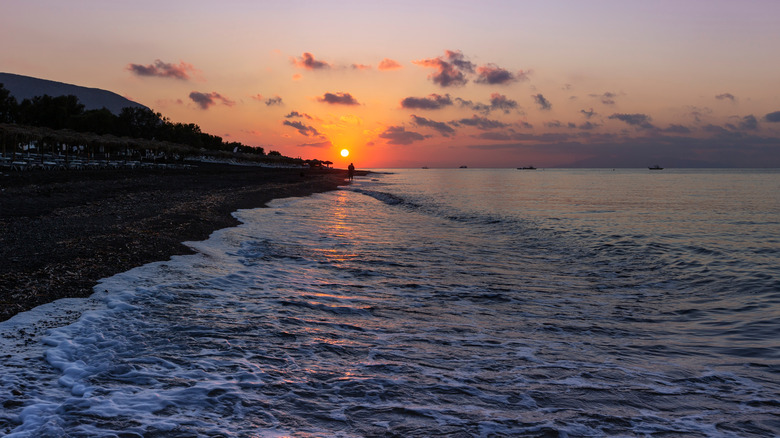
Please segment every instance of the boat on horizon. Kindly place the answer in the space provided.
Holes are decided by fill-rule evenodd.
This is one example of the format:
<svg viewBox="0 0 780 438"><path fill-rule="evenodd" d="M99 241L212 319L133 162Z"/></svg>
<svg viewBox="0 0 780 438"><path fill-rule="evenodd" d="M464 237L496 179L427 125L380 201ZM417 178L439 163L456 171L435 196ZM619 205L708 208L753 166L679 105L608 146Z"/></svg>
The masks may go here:
<svg viewBox="0 0 780 438"><path fill-rule="evenodd" d="M664 168L657 164L656 165L647 167L650 170L663 170Z"/></svg>
<svg viewBox="0 0 780 438"><path fill-rule="evenodd" d="M516 169L521 170L536 170L536 167L532 166L528 166L526 167L519 167Z"/></svg>
<svg viewBox="0 0 780 438"><path fill-rule="evenodd" d="M458 168L464 169L469 167L465 165L464 165L463 165Z"/></svg>

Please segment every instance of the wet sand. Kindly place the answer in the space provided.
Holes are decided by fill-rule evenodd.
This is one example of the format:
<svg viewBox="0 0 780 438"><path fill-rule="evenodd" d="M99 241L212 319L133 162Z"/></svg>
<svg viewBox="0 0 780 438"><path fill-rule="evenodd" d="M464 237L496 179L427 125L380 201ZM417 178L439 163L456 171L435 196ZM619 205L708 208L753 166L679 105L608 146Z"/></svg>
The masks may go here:
<svg viewBox="0 0 780 438"><path fill-rule="evenodd" d="M341 170L270 169L257 167L201 164L193 168L181 170L121 170L0 173L0 322L18 313L60 298L89 296L98 280L153 261L167 260L171 255L192 253L180 242L202 240L215 230L236 225L237 221L230 214L238 209L261 207L271 199L306 195L335 189L345 183L346 172Z"/></svg>

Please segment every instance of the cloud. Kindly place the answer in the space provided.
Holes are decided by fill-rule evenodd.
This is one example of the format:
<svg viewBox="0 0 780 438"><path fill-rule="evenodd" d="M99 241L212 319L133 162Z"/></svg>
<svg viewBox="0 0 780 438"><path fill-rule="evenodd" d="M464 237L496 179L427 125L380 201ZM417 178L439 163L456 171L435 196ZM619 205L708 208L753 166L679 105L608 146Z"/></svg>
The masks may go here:
<svg viewBox="0 0 780 438"><path fill-rule="evenodd" d="M418 109L431 110L440 109L445 106L449 106L453 104L449 94L443 96L438 94L431 94L427 97L408 97L402 100L401 103L402 108L409 109Z"/></svg>
<svg viewBox="0 0 780 438"><path fill-rule="evenodd" d="M269 98L265 100L265 104L268 106L281 105L283 104L282 99L281 97L277 95L272 98Z"/></svg>
<svg viewBox="0 0 780 438"><path fill-rule="evenodd" d="M576 127L581 130L592 130L602 125L598 124L595 124L589 121L585 122Z"/></svg>
<svg viewBox="0 0 780 438"><path fill-rule="evenodd" d="M513 110L519 110L519 106L517 102L499 93L492 93L491 95L489 104L481 103L475 103L469 100L465 100L461 98L456 98L455 100L459 105L481 113L486 115L495 110L503 111L505 114L509 114Z"/></svg>
<svg viewBox="0 0 780 438"><path fill-rule="evenodd" d="M432 81L442 87L457 86L464 86L468 81L466 75L474 72L475 68L474 64L467 60L460 51L454 51L446 50L444 57L430 58L412 62L419 66L436 69L429 77Z"/></svg>
<svg viewBox="0 0 780 438"><path fill-rule="evenodd" d="M455 130L451 127L445 123L441 122L434 121L426 118L415 116L417 115L411 115L413 122L416 126L425 127L429 127L436 130L443 136L448 137L455 134Z"/></svg>
<svg viewBox="0 0 780 438"><path fill-rule="evenodd" d="M236 103L234 102L216 92L204 93L194 91L189 94L190 99L200 106L201 109L205 110L214 105L218 103L228 106L232 106Z"/></svg>
<svg viewBox="0 0 780 438"><path fill-rule="evenodd" d="M617 102L615 102L615 98L617 97L617 94L610 92L605 92L602 94L591 94L588 96L595 98L597 98L601 100L602 104L609 105L613 105Z"/></svg>
<svg viewBox="0 0 780 438"><path fill-rule="evenodd" d="M326 93L321 97L317 101L330 104L351 105L359 105L359 102L349 93L337 92L339 93Z"/></svg>
<svg viewBox="0 0 780 438"><path fill-rule="evenodd" d="M466 118L458 120L453 122L456 126L463 125L475 127L481 130L490 130L500 128L504 128L508 126L508 125L502 122L496 120L492 120L485 117L480 117L475 115L470 118Z"/></svg>
<svg viewBox="0 0 780 438"><path fill-rule="evenodd" d="M751 115L743 117L738 126L740 130L758 130L758 121L755 116Z"/></svg>
<svg viewBox="0 0 780 438"><path fill-rule="evenodd" d="M373 68L371 65L361 64L352 64L351 67L356 70L369 70Z"/></svg>
<svg viewBox="0 0 780 438"><path fill-rule="evenodd" d="M402 68L402 65L400 64L396 61L388 58L384 58L379 64L378 66L378 70L383 71L393 70L397 70Z"/></svg>
<svg viewBox="0 0 780 438"><path fill-rule="evenodd" d="M667 128L663 130L664 132L680 134L687 134L692 132L691 129L685 126L677 124L672 124L667 127Z"/></svg>
<svg viewBox="0 0 780 438"><path fill-rule="evenodd" d="M129 64L126 69L139 76L148 76L169 78L173 78L181 80L189 80L190 78L189 73L197 72L198 71L193 65L182 61L177 65L163 62L158 58L154 63L149 65Z"/></svg>
<svg viewBox="0 0 780 438"><path fill-rule="evenodd" d="M540 93L539 94L533 95L532 96L537 104L538 104L541 110L550 110L552 106L550 102Z"/></svg>
<svg viewBox="0 0 780 438"><path fill-rule="evenodd" d="M706 107L702 108L693 106L688 106L689 114L693 118L696 123L701 123L705 117L709 117L713 113L712 109Z"/></svg>
<svg viewBox="0 0 780 438"><path fill-rule="evenodd" d="M322 141L324 142L304 143L296 145L299 147L325 148L332 147L332 143L329 141Z"/></svg>
<svg viewBox="0 0 780 438"><path fill-rule="evenodd" d="M650 122L652 120L649 115L636 113L634 114L626 114L616 113L609 116L609 119L616 119L624 122L630 125L638 127L645 129L656 129Z"/></svg>
<svg viewBox="0 0 780 438"><path fill-rule="evenodd" d="M516 101L509 99L504 95L497 93L492 93L490 100L490 110L501 110L507 114L511 112L511 110L515 110L518 108L518 104Z"/></svg>
<svg viewBox="0 0 780 438"><path fill-rule="evenodd" d="M301 118L305 118L309 120L310 120L314 119L309 115L304 113L300 113L297 111L291 111L290 113L285 116L285 118L294 118L298 117Z"/></svg>
<svg viewBox="0 0 780 438"><path fill-rule="evenodd" d="M316 60L312 54L308 52L304 52L300 58L291 58L291 61L296 67L301 68L308 70L317 70L328 69L332 67L329 63L320 60Z"/></svg>
<svg viewBox="0 0 780 438"><path fill-rule="evenodd" d="M309 137L319 137L320 134L314 127L306 125L299 121L284 120L283 125L289 126L295 128L302 135Z"/></svg>
<svg viewBox="0 0 780 438"><path fill-rule="evenodd" d="M387 139L389 144L406 145L425 139L426 137L416 132L410 131L406 131L403 126L391 126L379 135L380 138Z"/></svg>
<svg viewBox="0 0 780 438"><path fill-rule="evenodd" d="M568 134L548 133L539 135L526 133L521 133L510 130L509 131L495 132L485 132L478 135L475 137L481 139L497 141L530 141L546 143L564 142L569 140L573 137ZM473 145L467 147L475 149L503 149L507 146L483 145Z"/></svg>
<svg viewBox="0 0 780 438"><path fill-rule="evenodd" d="M733 102L736 101L736 97L733 94L729 93L724 93L717 95L714 97L718 100L728 100Z"/></svg>
<svg viewBox="0 0 780 438"><path fill-rule="evenodd" d="M598 114L594 112L593 108L590 108L588 111L584 110L580 110L580 114L581 112L585 117L587 119L591 119L594 115Z"/></svg>
<svg viewBox="0 0 780 438"><path fill-rule="evenodd" d="M478 76L475 81L476 83L493 85L502 85L514 82L529 80L526 72L521 71L516 75L505 69L501 68L494 64L486 64L488 65L478 67L476 71Z"/></svg>
<svg viewBox="0 0 780 438"><path fill-rule="evenodd" d="M775 123L780 122L780 111L774 111L776 112L769 113L765 115L763 119L768 122Z"/></svg>

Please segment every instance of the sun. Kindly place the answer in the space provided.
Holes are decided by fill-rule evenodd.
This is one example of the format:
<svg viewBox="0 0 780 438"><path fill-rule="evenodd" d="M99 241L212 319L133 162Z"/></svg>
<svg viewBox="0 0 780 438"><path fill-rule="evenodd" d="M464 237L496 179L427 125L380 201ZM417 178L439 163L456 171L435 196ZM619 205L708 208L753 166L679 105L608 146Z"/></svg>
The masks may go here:
<svg viewBox="0 0 780 438"><path fill-rule="evenodd" d="M342 157L346 157L349 156L349 152L350 153L348 149L342 149L340 152L340 153Z"/></svg>

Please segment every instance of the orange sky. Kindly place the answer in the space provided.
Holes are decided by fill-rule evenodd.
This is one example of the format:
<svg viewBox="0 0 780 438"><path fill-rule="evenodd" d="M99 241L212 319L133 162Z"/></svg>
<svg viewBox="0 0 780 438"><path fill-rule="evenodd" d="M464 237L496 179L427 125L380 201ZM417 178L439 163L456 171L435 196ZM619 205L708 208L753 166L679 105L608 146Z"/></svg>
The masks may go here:
<svg viewBox="0 0 780 438"><path fill-rule="evenodd" d="M360 167L484 167L551 166L638 167L658 163L671 167L707 166L780 167L780 57L773 55L773 43L780 40L780 2L772 1L484 1L373 2L139 1L133 2L4 0L0 26L0 71L107 89L133 99L178 122L197 123L206 132L292 156L330 160L343 167L352 160ZM338 153L343 147L352 152L346 161Z"/></svg>

